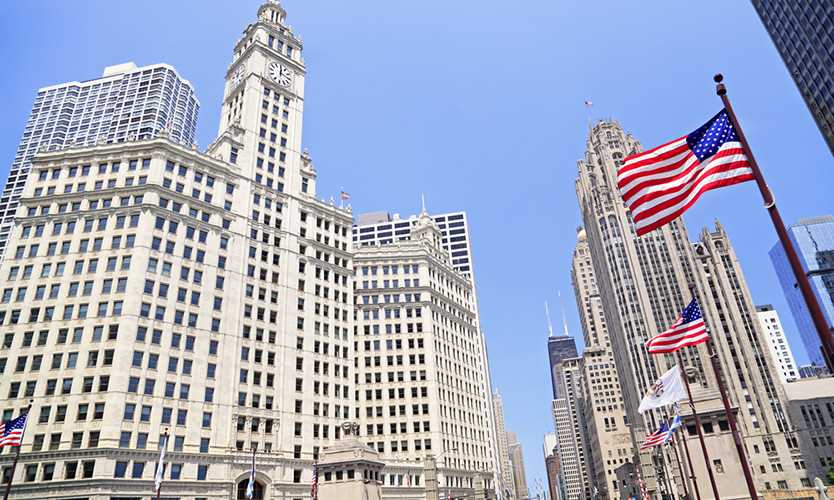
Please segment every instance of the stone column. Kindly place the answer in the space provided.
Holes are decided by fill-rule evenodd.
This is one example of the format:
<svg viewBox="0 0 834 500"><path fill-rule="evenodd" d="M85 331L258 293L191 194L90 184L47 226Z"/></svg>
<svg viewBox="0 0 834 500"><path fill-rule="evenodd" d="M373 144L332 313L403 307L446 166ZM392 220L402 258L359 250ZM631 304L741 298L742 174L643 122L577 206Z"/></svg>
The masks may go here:
<svg viewBox="0 0 834 500"><path fill-rule="evenodd" d="M425 458L425 486L426 500L438 500L437 468L436 461L434 456L430 455Z"/></svg>

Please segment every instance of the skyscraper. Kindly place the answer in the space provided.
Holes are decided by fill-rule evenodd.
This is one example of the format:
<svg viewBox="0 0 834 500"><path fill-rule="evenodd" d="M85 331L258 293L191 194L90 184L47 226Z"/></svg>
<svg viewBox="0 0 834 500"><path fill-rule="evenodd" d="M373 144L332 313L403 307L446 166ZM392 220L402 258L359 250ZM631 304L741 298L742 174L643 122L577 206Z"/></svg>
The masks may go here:
<svg viewBox="0 0 834 500"><path fill-rule="evenodd" d="M558 336L549 336L547 342L548 352L551 374L551 380L553 395L553 399L559 399L564 397L564 381L560 371L563 360L577 357L577 352L575 339L566 334Z"/></svg>
<svg viewBox="0 0 834 500"><path fill-rule="evenodd" d="M757 316L763 330L767 336L768 346L775 361L782 384L800 378L797 366L789 343L778 314L770 304L756 307Z"/></svg>
<svg viewBox="0 0 834 500"><path fill-rule="evenodd" d="M0 302L4 349L0 356L3 417L18 413L35 397L17 471L20 493L28 498L87 497L91 490L108 497L148 496L163 431L170 432L163 487L165 497L227 499L232 491L241 498L249 481L252 448L257 450L256 494L297 499L308 495L313 462L320 450L342 438L341 424L356 417L353 345L353 266L350 212L316 199L316 169L301 147L305 71L300 41L285 23L286 13L278 2L267 1L235 45L226 77L219 136L205 154L165 137L95 144L46 152L33 159L9 243L12 249L0 266L0 290L13 290L17 302Z"/></svg>
<svg viewBox="0 0 834 500"><path fill-rule="evenodd" d="M2 257L12 227L20 196L27 180L33 158L39 151L54 151L70 146L77 147L126 141L131 138L144 139L165 134L173 141L189 146L195 141L199 104L192 85L181 77L171 65L159 64L138 68L132 62L104 68L102 77L81 82L75 81L45 87L38 90L0 200L0 257Z"/></svg>
<svg viewBox="0 0 834 500"><path fill-rule="evenodd" d="M663 414L659 410L640 415L636 406L658 376L677 362L673 355L650 356L645 348L645 342L675 322L694 290L715 344L733 405L746 408L736 416L750 457L757 489L780 484L799 488L807 475L803 471L770 466L774 456L783 464L793 464L802 457L786 415L784 395L765 335L756 319L754 306L742 272L727 235L718 223L714 230L703 230L697 242L691 242L680 218L642 238L635 235L630 215L618 192L616 169L627 155L640 149L640 144L616 122L599 122L591 128L584 158L578 162L577 195L618 376L632 440L635 449L649 430L656 429ZM727 427L716 389L716 383L705 346L682 350L684 364L693 368L693 393L703 420L712 422L707 427L707 445L714 451L712 457L734 478L740 477L741 469L730 438L726 433L709 433L709 429ZM658 481L659 472L672 479L671 490L682 491L673 456L665 450L659 454L641 453L634 461L649 491L664 491L664 481ZM719 478L722 495L746 494L743 483ZM697 477L706 477L702 465L694 464ZM685 408L681 411L688 424L692 421Z"/></svg>
<svg viewBox="0 0 834 500"><path fill-rule="evenodd" d="M558 438L556 433L548 433L544 435L543 444L543 454L545 462L545 467L547 478L548 490L551 500L564 500L564 495L561 489L560 472L560 464L558 454Z"/></svg>
<svg viewBox="0 0 834 500"><path fill-rule="evenodd" d="M401 219L398 213L393 215L386 212L376 212L358 215L354 226L353 241L356 247L388 243L406 240L411 237L411 232L418 220L418 215L411 215L406 219ZM453 268L474 281L474 274L469 225L465 211L431 215L441 233L443 246L450 256Z"/></svg>
<svg viewBox="0 0 834 500"><path fill-rule="evenodd" d="M814 118L830 149L834 155L834 4L829 0L806 0L802 1L782 0L752 0L753 4Z"/></svg>
<svg viewBox="0 0 834 500"><path fill-rule="evenodd" d="M493 402L496 425L495 430L498 454L498 463L501 475L499 481L498 489L506 494L510 494L515 496L515 492L512 467L510 460L509 451L503 406L503 401L497 390L493 394Z"/></svg>
<svg viewBox="0 0 834 500"><path fill-rule="evenodd" d="M834 217L830 215L804 219L789 227L788 233L810 282L831 331L834 332ZM770 250L770 257L789 305L808 356L811 361L820 368L826 367L819 337L801 293L798 288L782 245L778 243Z"/></svg>
<svg viewBox="0 0 834 500"><path fill-rule="evenodd" d="M560 397L554 399L552 403L554 426L557 437L557 454L559 458L559 475L562 488L566 500L590 499L592 494L590 478L594 474L588 470L587 455L587 428L584 407L585 399L583 393L582 381L581 358L575 357L560 361L558 370L560 390Z"/></svg>
<svg viewBox="0 0 834 500"><path fill-rule="evenodd" d="M577 232L577 241L572 260L572 283L575 294L580 323L586 346L583 352L581 365L584 420L587 430L586 435L588 455L586 459L592 488L603 498L617 498L621 486L617 479L616 468L633 459L635 454L628 428L621 388L609 337L586 234L583 228Z"/></svg>
<svg viewBox="0 0 834 500"><path fill-rule="evenodd" d="M517 435L513 432L508 432L507 435L510 458L513 471L514 487L517 499L522 500L529 498L529 492L526 480L526 476L522 446L518 439Z"/></svg>
<svg viewBox="0 0 834 500"><path fill-rule="evenodd" d="M454 269L436 223L426 212L422 211L409 239L355 249L356 307L357 405L364 441L379 452L386 462L387 486L405 486L390 483L390 478L421 470L427 454L438 458L439 488L453 497L471 495L476 476L484 477L489 489L495 489L495 476L498 472L492 407L493 401L487 374L489 370L477 321L475 295L472 281ZM410 486L421 487L420 471Z"/></svg>

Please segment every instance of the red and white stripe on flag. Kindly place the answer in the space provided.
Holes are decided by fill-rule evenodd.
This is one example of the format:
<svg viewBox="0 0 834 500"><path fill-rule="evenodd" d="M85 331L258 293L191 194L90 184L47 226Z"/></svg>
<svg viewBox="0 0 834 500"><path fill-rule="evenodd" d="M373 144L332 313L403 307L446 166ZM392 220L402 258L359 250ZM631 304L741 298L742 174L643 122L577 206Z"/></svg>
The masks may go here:
<svg viewBox="0 0 834 500"><path fill-rule="evenodd" d="M718 188L752 180L754 176L747 157L726 112L722 111L693 133L666 143L653 149L627 157L618 171L618 187L625 203L631 211L637 235L641 236L670 222L679 217L697 201L703 193Z"/></svg>
<svg viewBox="0 0 834 500"><path fill-rule="evenodd" d="M649 353L654 354L661 354L674 352L681 348L698 345L707 341L709 336L698 301L693 298L689 305L684 309L681 315L671 327L647 341L646 346Z"/></svg>

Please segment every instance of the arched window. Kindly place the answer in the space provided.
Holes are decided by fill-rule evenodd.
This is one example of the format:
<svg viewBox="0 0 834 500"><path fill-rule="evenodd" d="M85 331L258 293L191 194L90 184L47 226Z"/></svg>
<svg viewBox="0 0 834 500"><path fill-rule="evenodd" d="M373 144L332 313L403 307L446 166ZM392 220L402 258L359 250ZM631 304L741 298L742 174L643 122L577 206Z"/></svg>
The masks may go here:
<svg viewBox="0 0 834 500"><path fill-rule="evenodd" d="M246 493L249 481L248 477L238 483L237 490L237 500L247 500ZM254 491L253 500L265 500L264 491L265 489L263 484L256 480L254 486Z"/></svg>

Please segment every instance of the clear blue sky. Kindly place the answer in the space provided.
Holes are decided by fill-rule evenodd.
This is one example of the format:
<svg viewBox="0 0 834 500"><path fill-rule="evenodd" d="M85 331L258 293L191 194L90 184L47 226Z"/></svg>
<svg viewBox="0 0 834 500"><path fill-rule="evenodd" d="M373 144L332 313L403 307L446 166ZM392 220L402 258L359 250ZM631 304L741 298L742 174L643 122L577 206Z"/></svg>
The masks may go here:
<svg viewBox="0 0 834 500"><path fill-rule="evenodd" d="M574 190L575 162L583 154L587 120L583 100L593 99L593 118L616 118L648 147L693 130L720 108L710 76L722 70L741 120L787 220L834 212L834 162L749 1L703 0L695 9L690 3L659 0L620 2L449 0L393 1L285 0L290 23L304 39L308 73L304 140L318 168L320 195L336 195L341 185L352 194L355 211L385 210L407 214L419 210L419 194L425 191L430 211L467 210L470 217L483 325L488 339L495 382L505 397L508 428L518 432L524 446L529 481L544 477L540 437L551 428L543 301L555 302L558 288L566 295L571 331L578 329L569 278L570 259L579 218ZM3 3L1 17L3 77L0 81L0 175L5 179L37 87L99 76L104 66L132 60L139 65L168 62L195 85L201 104L199 142L202 148L215 137L224 76L236 38L255 15L259 0L146 0L138 2L103 0ZM753 183L707 194L686 219L692 235L719 216L737 248L756 302L773 303L782 315L798 359L806 358L766 253L776 239Z"/></svg>

